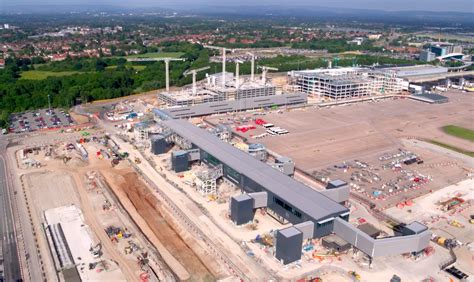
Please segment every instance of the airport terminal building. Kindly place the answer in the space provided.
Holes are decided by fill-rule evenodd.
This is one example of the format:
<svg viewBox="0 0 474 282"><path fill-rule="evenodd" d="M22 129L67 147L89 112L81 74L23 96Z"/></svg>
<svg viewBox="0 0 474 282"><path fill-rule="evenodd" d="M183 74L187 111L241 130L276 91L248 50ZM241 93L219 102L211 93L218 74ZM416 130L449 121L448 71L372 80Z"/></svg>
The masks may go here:
<svg viewBox="0 0 474 282"><path fill-rule="evenodd" d="M338 217L348 221L349 215L349 209L327 197L321 193L284 174L272 167L260 161L246 153L224 142L215 136L199 128L184 120L168 119L162 123L175 133L191 142L193 148L200 149L200 157L202 162L212 166L222 165L224 177L249 194L261 192L267 193L265 206L269 209L269 213L276 217L281 221L286 221L295 224L312 221L314 225L313 237L324 237L332 232L334 219Z"/></svg>
<svg viewBox="0 0 474 282"><path fill-rule="evenodd" d="M324 237L333 234L366 254L371 258L375 257L413 252L418 253L428 246L431 234L427 227L417 222L402 226L402 232L391 237L379 238L372 238L362 230L349 223L350 210L343 205L349 198L349 185L343 181L331 181L325 190L318 191L300 182L269 165L223 141L211 133L197 127L185 120L173 118L160 111L154 111L163 129L162 134L151 139L151 149L154 154L162 154L175 143L182 151L172 151L171 156L172 169L176 172L188 171L190 162L199 160L215 170L221 176L241 189L243 193L230 198L229 217L237 226L253 222L256 209L265 208L268 214L284 225L291 222L292 226L277 230L275 234L275 256L283 265L301 260L301 249L305 240Z"/></svg>

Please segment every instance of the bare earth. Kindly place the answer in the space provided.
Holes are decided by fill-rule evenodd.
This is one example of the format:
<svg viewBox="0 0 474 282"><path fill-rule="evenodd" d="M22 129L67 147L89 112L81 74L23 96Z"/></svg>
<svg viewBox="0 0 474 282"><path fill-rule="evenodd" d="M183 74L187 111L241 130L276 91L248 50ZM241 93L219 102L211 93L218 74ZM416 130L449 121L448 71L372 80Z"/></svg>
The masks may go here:
<svg viewBox="0 0 474 282"><path fill-rule="evenodd" d="M190 238L187 240L182 238L177 230L168 222L170 218L167 218L161 213L160 208L161 204L154 195L150 193L148 189L145 185L138 177L136 173L128 169L118 173L122 176L118 176L121 190L126 194L136 209L140 216L144 218L147 224L158 238L165 246L168 251L184 266L191 276L191 280L202 281L212 281L216 279L215 274L211 272L196 254L190 245L194 241Z"/></svg>

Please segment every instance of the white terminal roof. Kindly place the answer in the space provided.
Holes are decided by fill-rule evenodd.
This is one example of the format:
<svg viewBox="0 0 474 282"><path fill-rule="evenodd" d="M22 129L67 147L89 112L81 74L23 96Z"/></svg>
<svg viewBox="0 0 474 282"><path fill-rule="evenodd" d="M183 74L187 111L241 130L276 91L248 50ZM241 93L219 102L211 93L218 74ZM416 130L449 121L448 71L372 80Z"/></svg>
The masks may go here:
<svg viewBox="0 0 474 282"><path fill-rule="evenodd" d="M354 67L345 67L343 68L322 68L309 70L293 71L287 72L290 74L294 73L292 74L311 76L322 75L320 74L332 75L336 76L354 72L367 72L370 70L366 68Z"/></svg>
<svg viewBox="0 0 474 282"><path fill-rule="evenodd" d="M447 73L449 69L445 67L429 65L425 64L426 65L421 65L403 66L395 67L381 68L378 70L388 70L395 71L399 77L421 76L426 75L434 75L442 73Z"/></svg>
<svg viewBox="0 0 474 282"><path fill-rule="evenodd" d="M199 128L184 120L164 120L163 124L182 137L188 140L200 148L218 159L223 163L254 181L292 206L317 221L329 218L349 211L347 208L337 203L319 192L288 176L242 151L222 141L218 138L204 130Z"/></svg>
<svg viewBox="0 0 474 282"><path fill-rule="evenodd" d="M299 76L322 79L331 81L332 84L343 85L347 84L362 83L367 83L369 82L367 74L370 70L366 68L350 67L345 68L319 69L310 70L296 71L289 72L290 75Z"/></svg>

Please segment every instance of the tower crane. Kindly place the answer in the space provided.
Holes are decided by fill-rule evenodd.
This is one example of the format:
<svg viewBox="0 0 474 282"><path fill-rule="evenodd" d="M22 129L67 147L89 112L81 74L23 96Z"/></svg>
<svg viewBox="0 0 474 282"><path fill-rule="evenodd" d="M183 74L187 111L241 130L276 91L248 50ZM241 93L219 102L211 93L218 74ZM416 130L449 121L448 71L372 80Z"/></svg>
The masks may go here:
<svg viewBox="0 0 474 282"><path fill-rule="evenodd" d="M246 54L251 56L251 81L254 81L255 59L255 55L253 53L247 52Z"/></svg>
<svg viewBox="0 0 474 282"><path fill-rule="evenodd" d="M197 93L196 84L196 76L198 72L206 70L210 68L209 66L205 66L207 67L197 68L199 69L188 70L183 73L184 76L189 76L187 75L192 74L192 93L195 94Z"/></svg>
<svg viewBox="0 0 474 282"><path fill-rule="evenodd" d="M167 57L163 58L127 58L127 61L133 62L137 62L156 61L164 61L165 65L166 85L166 91L169 92L169 63L172 61L185 61L185 58L176 58Z"/></svg>
<svg viewBox="0 0 474 282"><path fill-rule="evenodd" d="M226 64L226 54L227 50L229 50L233 51L233 49L229 49L222 47L213 46L209 45L203 45L204 48L212 49L216 50L220 50L222 54L222 86L225 87L225 82Z"/></svg>
<svg viewBox="0 0 474 282"><path fill-rule="evenodd" d="M239 66L239 64L244 63L243 61L239 60L235 60L236 68L236 89L238 90L240 85Z"/></svg>
<svg viewBox="0 0 474 282"><path fill-rule="evenodd" d="M269 70L278 71L278 69L273 67L263 66L258 66L259 69L262 69L262 82L265 86L266 82L266 77L267 73Z"/></svg>

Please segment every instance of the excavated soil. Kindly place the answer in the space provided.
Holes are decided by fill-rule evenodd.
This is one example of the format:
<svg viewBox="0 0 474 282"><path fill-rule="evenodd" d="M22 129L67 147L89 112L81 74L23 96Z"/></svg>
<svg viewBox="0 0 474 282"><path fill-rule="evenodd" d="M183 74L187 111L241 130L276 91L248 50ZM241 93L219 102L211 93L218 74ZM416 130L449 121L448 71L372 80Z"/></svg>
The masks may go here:
<svg viewBox="0 0 474 282"><path fill-rule="evenodd" d="M129 172L122 175L125 181L119 186L126 194L135 207L141 217L143 217L153 232L168 250L186 269L191 275L193 281L215 281L216 278L195 253L188 244L193 244L192 240L187 241L183 239L163 215L160 211L161 204L155 196L151 194L144 183L140 180L135 172Z"/></svg>

